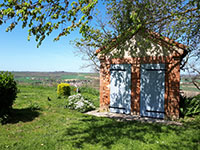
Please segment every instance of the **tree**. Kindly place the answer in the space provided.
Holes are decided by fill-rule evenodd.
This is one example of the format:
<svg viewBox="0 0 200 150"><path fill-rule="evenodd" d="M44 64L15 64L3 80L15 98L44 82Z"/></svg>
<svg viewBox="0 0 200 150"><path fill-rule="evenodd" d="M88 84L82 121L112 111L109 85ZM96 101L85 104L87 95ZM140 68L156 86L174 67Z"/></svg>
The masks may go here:
<svg viewBox="0 0 200 150"><path fill-rule="evenodd" d="M185 69L187 72L191 80L191 82L199 91L200 89L200 61L197 60L199 59L197 55L197 57L190 55L190 57L191 57L189 62L187 63Z"/></svg>
<svg viewBox="0 0 200 150"><path fill-rule="evenodd" d="M128 35L127 31L132 34L143 28L153 31L175 40L189 46L190 50L196 49L200 39L200 34L199 30L200 26L200 2L193 0L187 1L189 0L142 0L144 1L136 0L132 1L126 0L106 0L107 12L110 18L106 23L102 24L101 29L97 27L93 26L93 27L89 26L87 32L87 36L82 39L82 41L90 41L91 46L95 45L98 46L106 45L110 43L111 39L118 39L118 40L124 39L124 36ZM100 41L99 37L104 38ZM119 38L119 34L121 38L121 39Z"/></svg>
<svg viewBox="0 0 200 150"><path fill-rule="evenodd" d="M10 31L21 21L23 27L29 26L29 35L28 40L31 35L35 35L39 46L45 37L52 33L53 30L62 29L55 40L59 40L60 36L65 36L78 27L79 31L82 35L82 38L76 42L76 46L84 46L96 48L100 48L104 47L106 49L101 53L105 53L112 49L113 45L122 46L125 40L139 31L151 31L159 33L161 35L177 41L188 46L188 58L195 54L196 61L200 61L200 48L199 44L200 38L200 2L196 0L120 0L103 0L98 2L104 2L101 5L106 7L107 12L96 11L98 0L75 0L70 2L69 0L38 0L34 1L30 0L4 0L4 3L0 3L0 24L12 19L12 22L7 30ZM141 40L137 40L137 45L142 46ZM101 12L105 16L101 19L99 16ZM123 48L121 48L119 53L123 55ZM189 59L185 59L186 62Z"/></svg>
<svg viewBox="0 0 200 150"><path fill-rule="evenodd" d="M38 46L40 46L45 37L51 34L53 30L60 29L58 36L53 40L59 40L60 37L68 35L70 32L77 28L79 28L80 33L84 33L86 29L85 27L88 23L90 19L92 19L91 13L98 0L79 0L75 1L63 0L5 0L2 2L0 2L0 25L7 22L11 22L9 26L5 31L12 31L19 22L22 22L22 28L29 27L28 34L28 41L32 35L35 35L36 39L38 42Z"/></svg>
<svg viewBox="0 0 200 150"><path fill-rule="evenodd" d="M91 71L98 72L100 71L100 62L96 55L95 54L97 48L95 47L91 47L86 45L88 44L86 43L82 45L76 45L76 41L72 41L72 43L71 43L76 49L75 54L76 52L76 55L81 57L82 59L83 60L87 62L88 63L83 64L82 67L85 68L90 68L93 70Z"/></svg>
<svg viewBox="0 0 200 150"><path fill-rule="evenodd" d="M11 24L7 29L8 32L14 29L18 22L22 22L22 28L29 26L29 37L34 34L37 40L40 46L42 40L47 36L52 33L53 30L61 29L60 34L54 39L58 41L60 37L68 34L76 28L79 28L80 33L82 33L84 41L94 42L90 45L95 45L100 48L106 42L116 38L128 31L132 33L136 32L138 29L145 28L161 34L165 36L187 45L190 47L195 47L199 42L200 35L199 31L200 19L200 2L193 0L142 0L136 0L132 1L128 0L104 0L104 4L107 8L107 15L109 16L108 25L102 24L101 28L93 26L95 24L89 24L95 15L95 13L92 13L98 1L99 0L75 0L70 2L69 0L4 0L4 2L0 4L0 25L10 20L11 20Z"/></svg>
<svg viewBox="0 0 200 150"><path fill-rule="evenodd" d="M139 31L143 30L145 35L147 31L152 31L157 33L164 37L169 37L169 38L188 46L188 54L185 58L182 63L182 69L185 70L194 71L198 74L198 61L200 61L200 2L195 0L142 0L144 1L136 0L132 1L128 0L106 0L107 13L109 20L104 19L104 20L100 22L100 26L90 26L87 31L86 36L81 39L77 44L83 46L86 42L88 46L99 47L104 48L104 52L103 50L102 53L106 53L116 46L120 49L119 54L123 54L123 46L124 41L132 36ZM143 46L140 39L136 43L139 47ZM134 47L132 50L134 51Z"/></svg>

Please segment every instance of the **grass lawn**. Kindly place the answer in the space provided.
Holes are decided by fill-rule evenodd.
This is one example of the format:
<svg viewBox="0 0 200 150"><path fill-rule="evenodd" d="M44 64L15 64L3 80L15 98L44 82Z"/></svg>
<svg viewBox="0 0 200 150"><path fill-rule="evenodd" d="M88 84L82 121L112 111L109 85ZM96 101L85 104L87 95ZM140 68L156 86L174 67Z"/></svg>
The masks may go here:
<svg viewBox="0 0 200 150"><path fill-rule="evenodd" d="M117 122L116 120L105 118L100 118L79 113L65 108L66 99L57 99L56 91L56 87L23 86L19 86L20 92L16 101L15 102L11 118L9 122L0 126L0 150L71 150L75 149L98 150L108 149L121 150L140 150L150 149L154 150L167 149L178 150L176 149L185 150L200 150L200 115L188 121L185 120L183 126L168 125L156 124L142 123L134 121L132 122ZM52 100L48 102L48 96Z"/></svg>

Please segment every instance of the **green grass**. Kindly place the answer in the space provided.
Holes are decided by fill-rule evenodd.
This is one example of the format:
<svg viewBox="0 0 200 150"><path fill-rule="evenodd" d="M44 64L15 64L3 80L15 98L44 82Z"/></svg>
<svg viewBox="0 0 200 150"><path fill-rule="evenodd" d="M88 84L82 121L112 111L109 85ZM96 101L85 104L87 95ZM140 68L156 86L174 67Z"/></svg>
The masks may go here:
<svg viewBox="0 0 200 150"><path fill-rule="evenodd" d="M21 83L21 82L26 83L44 82L48 82L48 80L54 80L52 81L68 79L87 80L91 80L92 77L97 77L100 75L93 73L78 73L62 72L13 72L14 76L15 76L15 80Z"/></svg>
<svg viewBox="0 0 200 150"><path fill-rule="evenodd" d="M11 114L12 115L8 123L0 125L0 149L3 150L71 150L75 149L96 150L112 149L117 150L149 150L151 149L156 150L165 149L196 150L200 149L200 116L196 116L195 119L184 120L184 125L180 126L156 124L142 123L134 121L130 122L117 122L116 120L105 118L100 118L80 113L64 108L67 99L62 98L57 100L56 87L28 86L19 86L21 93L18 94L18 97L14 105L14 109ZM52 100L48 102L48 96Z"/></svg>

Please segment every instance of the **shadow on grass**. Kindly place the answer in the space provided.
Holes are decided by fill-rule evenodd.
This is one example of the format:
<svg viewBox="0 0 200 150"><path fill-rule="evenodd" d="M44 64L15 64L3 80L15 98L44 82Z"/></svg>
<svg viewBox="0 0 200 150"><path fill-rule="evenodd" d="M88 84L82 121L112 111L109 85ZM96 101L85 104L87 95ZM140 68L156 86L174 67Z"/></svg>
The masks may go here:
<svg viewBox="0 0 200 150"><path fill-rule="evenodd" d="M3 125L8 124L13 124L17 123L21 121L22 122L28 122L32 121L41 114L37 111L41 109L37 108L30 107L28 108L16 109L12 109L9 114L6 120L2 123Z"/></svg>
<svg viewBox="0 0 200 150"><path fill-rule="evenodd" d="M197 148L197 144L190 147L187 140L187 135L183 134L184 127L170 125L164 125L153 123L143 123L135 121L118 122L112 119L99 118L95 117L85 116L78 122L73 124L67 128L62 140L66 140L72 143L74 148L84 148L85 144L94 145L99 144L107 149L111 149L113 145L119 144L123 144L126 146L130 146L130 142L136 143L140 143L139 148L143 144L154 144L161 148L168 149L172 148L174 149L182 147L185 148L181 144L174 141L171 143L165 144L166 140L164 137L171 137L172 135L176 135L180 141L184 141L188 144L190 148ZM157 143L160 139L164 140L163 143ZM169 142L171 142L170 138L169 138ZM119 143L122 142L123 140L123 143Z"/></svg>

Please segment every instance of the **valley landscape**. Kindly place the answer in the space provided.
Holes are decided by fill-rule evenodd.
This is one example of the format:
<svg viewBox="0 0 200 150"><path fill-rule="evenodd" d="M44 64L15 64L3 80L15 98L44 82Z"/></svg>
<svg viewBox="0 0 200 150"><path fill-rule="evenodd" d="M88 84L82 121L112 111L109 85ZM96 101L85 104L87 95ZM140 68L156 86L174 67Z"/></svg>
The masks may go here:
<svg viewBox="0 0 200 150"><path fill-rule="evenodd" d="M63 82L68 83L69 83L76 86L87 85L91 86L97 89L99 89L99 73L83 73L69 72L59 71L57 72L11 72L14 74L15 78L16 81L20 84L38 85L53 86L58 86L56 85ZM191 97L199 94L200 92L194 85L192 82L191 77L192 76L185 75L181 75L181 78L180 89L183 94L188 97ZM200 82L200 77L198 77L198 81Z"/></svg>

